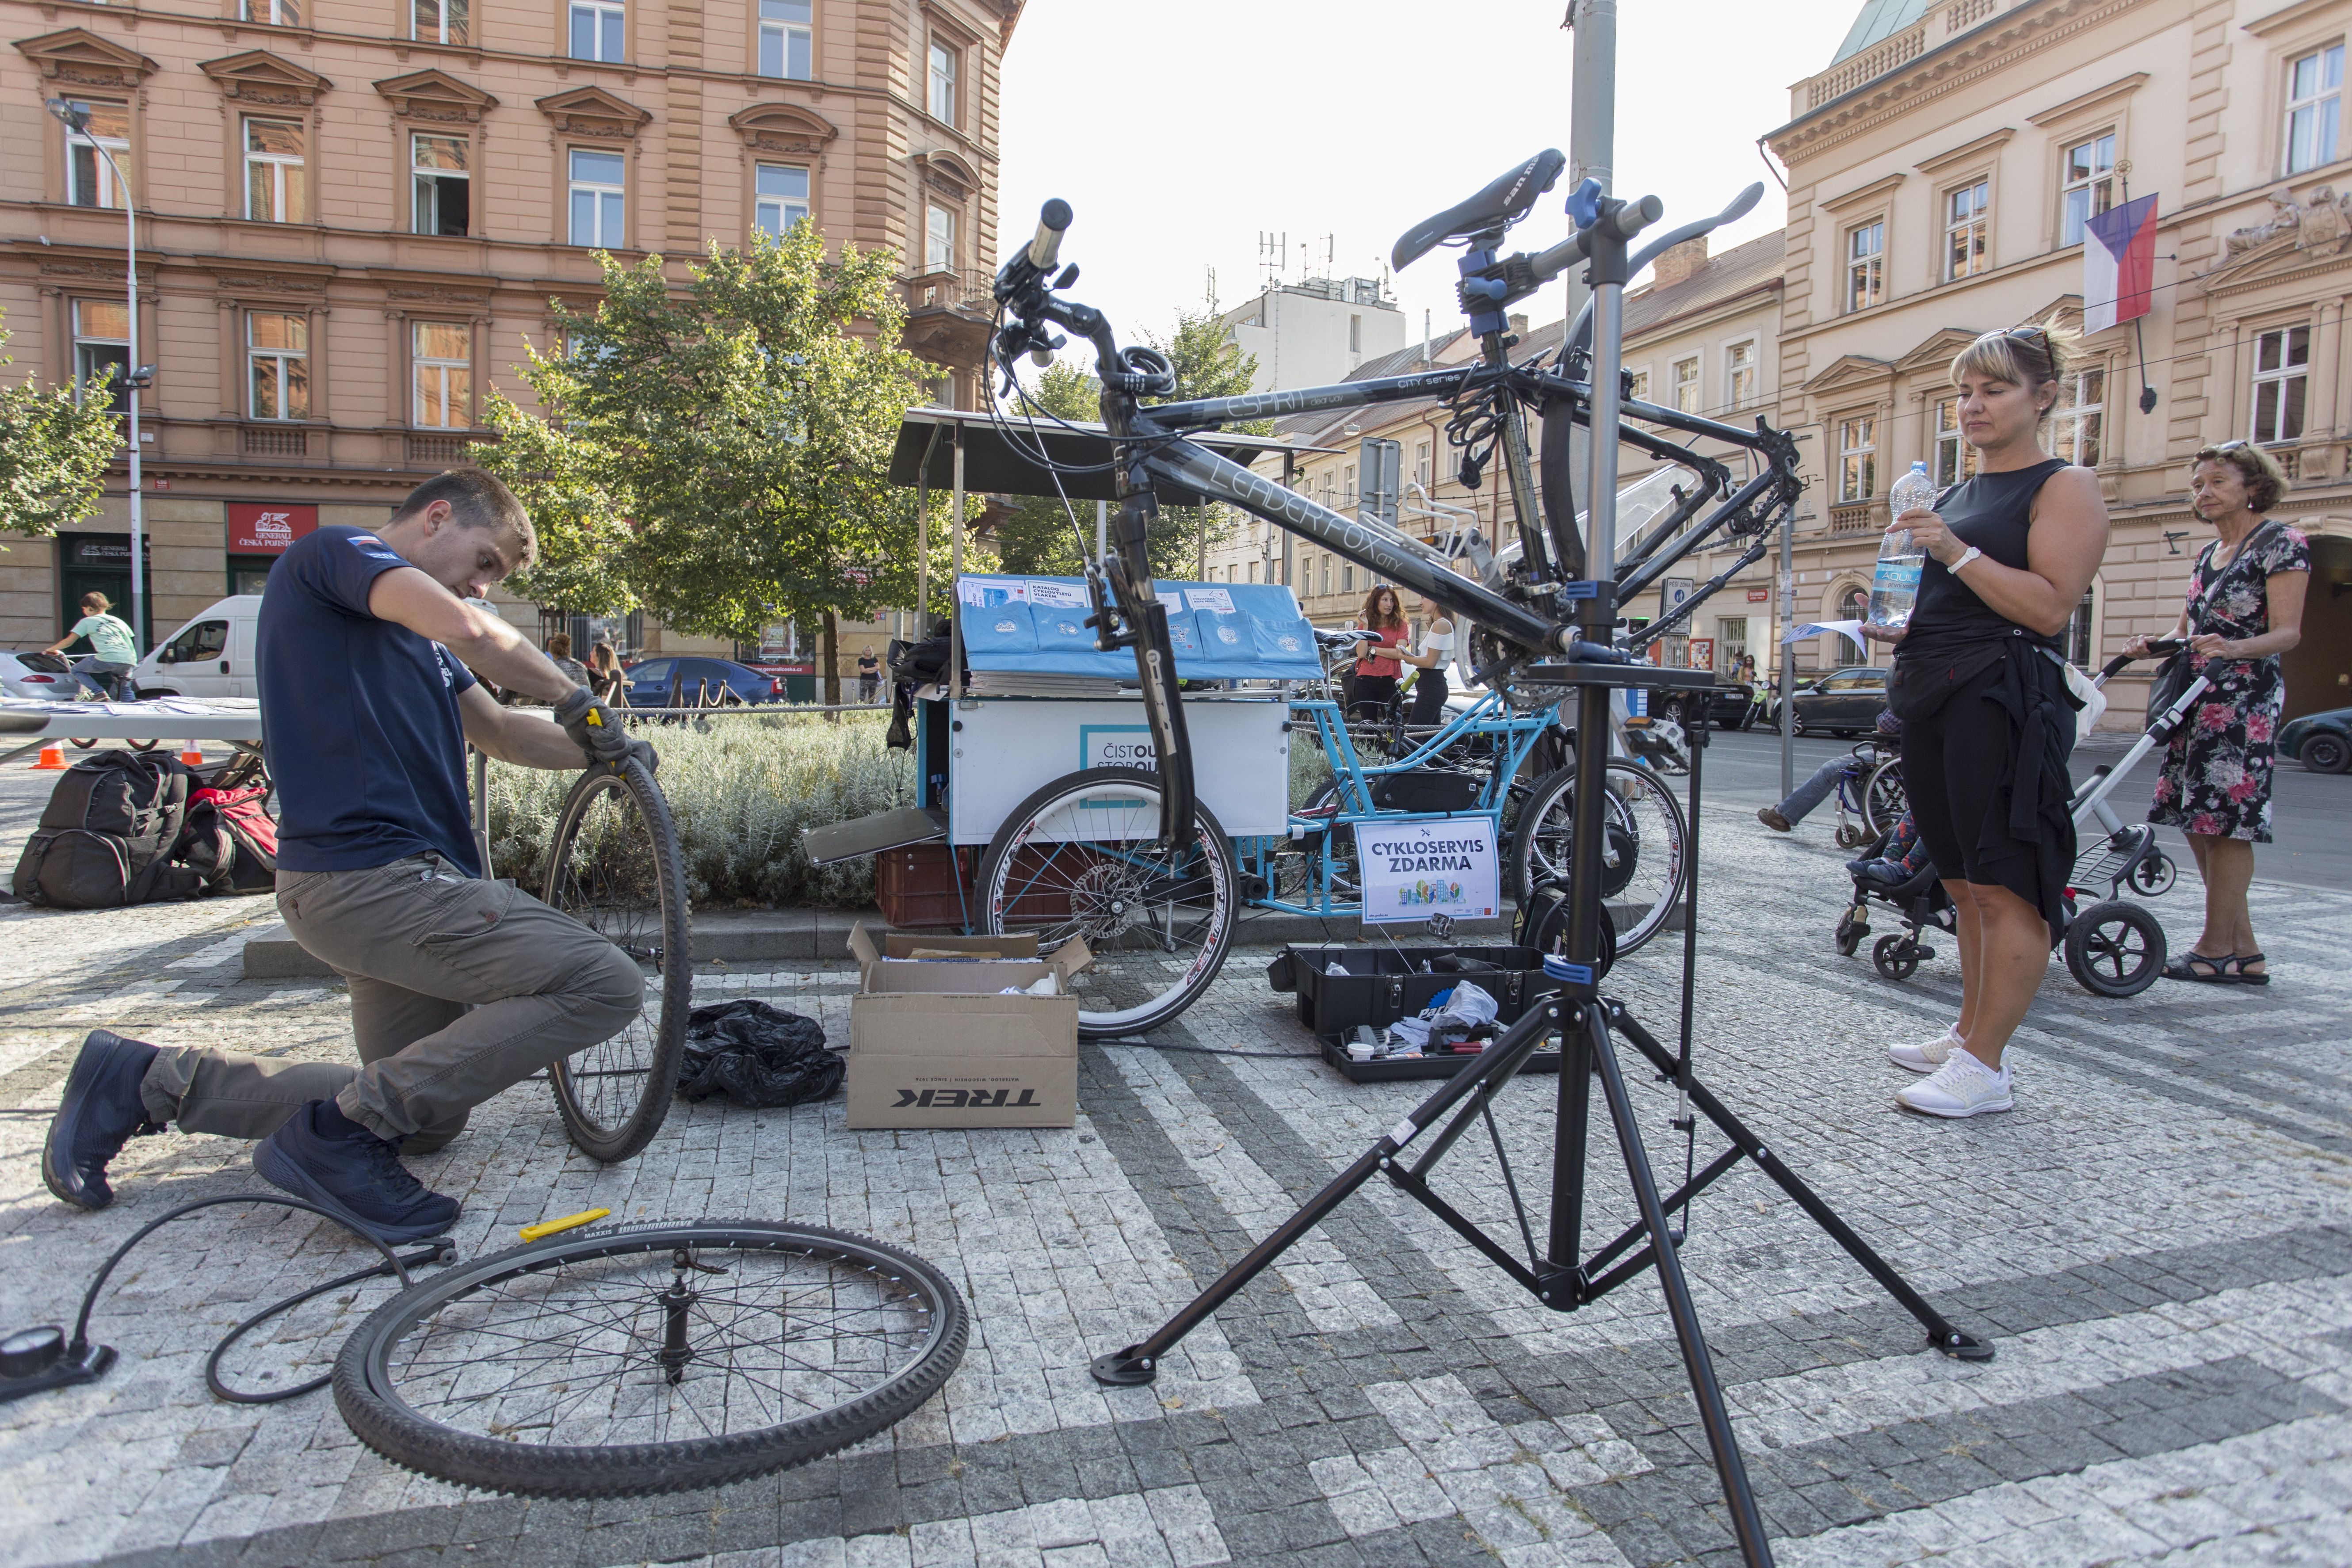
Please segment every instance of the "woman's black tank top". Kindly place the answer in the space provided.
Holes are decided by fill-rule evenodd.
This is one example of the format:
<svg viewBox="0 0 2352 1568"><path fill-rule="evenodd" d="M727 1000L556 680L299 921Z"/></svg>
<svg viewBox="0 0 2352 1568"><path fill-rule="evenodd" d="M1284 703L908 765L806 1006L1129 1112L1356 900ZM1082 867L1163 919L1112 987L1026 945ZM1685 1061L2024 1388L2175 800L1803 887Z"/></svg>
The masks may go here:
<svg viewBox="0 0 2352 1568"><path fill-rule="evenodd" d="M2028 543L2032 500L2049 478L2068 465L2062 459L2052 458L2023 469L1978 475L1948 490L1935 508L1955 537L2002 565L2021 570L2028 566ZM1926 647L1942 649L1997 637L2018 636L2054 647L2057 641L2018 626L1992 609L1961 580L1931 556L1924 562L1920 584L1903 647L1913 654Z"/></svg>

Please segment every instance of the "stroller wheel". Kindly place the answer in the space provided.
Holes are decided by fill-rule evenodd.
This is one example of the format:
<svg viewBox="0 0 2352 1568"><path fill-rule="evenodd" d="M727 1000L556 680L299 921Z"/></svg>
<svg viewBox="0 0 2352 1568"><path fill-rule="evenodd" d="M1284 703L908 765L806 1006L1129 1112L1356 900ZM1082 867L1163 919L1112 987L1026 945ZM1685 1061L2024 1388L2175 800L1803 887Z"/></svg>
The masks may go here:
<svg viewBox="0 0 2352 1568"><path fill-rule="evenodd" d="M2147 897L2160 896L2170 889L2177 880L2178 869L2176 862L2159 851L2149 856L2134 868L2128 879L2129 885L2134 891Z"/></svg>
<svg viewBox="0 0 2352 1568"><path fill-rule="evenodd" d="M1846 910L1842 916L1837 928L1835 940L1837 950L1842 956L1853 956L1861 942L1869 932L1868 922L1859 908Z"/></svg>
<svg viewBox="0 0 2352 1568"><path fill-rule="evenodd" d="M2167 953L2166 937L2159 921L2147 910L2126 901L2110 900L2089 906L2067 926L2063 945L2068 970L2084 987L2102 996L2119 998L2135 995L2147 988L2161 972Z"/></svg>
<svg viewBox="0 0 2352 1568"><path fill-rule="evenodd" d="M1859 848L1875 837L1858 826L1842 823L1835 832L1835 840L1839 847L1848 849Z"/></svg>
<svg viewBox="0 0 2352 1568"><path fill-rule="evenodd" d="M1879 938L1873 949L1873 964L1883 976L1897 982L1907 980L1917 969L1921 952L1913 939L1899 933L1891 933Z"/></svg>

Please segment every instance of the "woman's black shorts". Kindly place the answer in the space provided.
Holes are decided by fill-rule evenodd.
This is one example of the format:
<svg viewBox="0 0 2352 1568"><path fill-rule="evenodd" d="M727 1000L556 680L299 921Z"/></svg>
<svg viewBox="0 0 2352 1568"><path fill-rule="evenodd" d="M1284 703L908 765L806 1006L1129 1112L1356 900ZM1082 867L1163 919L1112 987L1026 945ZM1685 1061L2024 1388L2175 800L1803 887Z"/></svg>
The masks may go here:
<svg viewBox="0 0 2352 1568"><path fill-rule="evenodd" d="M2010 836L2010 780L2012 776L2020 739L2007 710L1986 697L2005 677L2004 662L1996 659L1989 669L1954 692L1932 715L1905 722L1901 735L1903 779L1920 837L1943 880L2003 887L2038 909L2042 901L2035 846Z"/></svg>

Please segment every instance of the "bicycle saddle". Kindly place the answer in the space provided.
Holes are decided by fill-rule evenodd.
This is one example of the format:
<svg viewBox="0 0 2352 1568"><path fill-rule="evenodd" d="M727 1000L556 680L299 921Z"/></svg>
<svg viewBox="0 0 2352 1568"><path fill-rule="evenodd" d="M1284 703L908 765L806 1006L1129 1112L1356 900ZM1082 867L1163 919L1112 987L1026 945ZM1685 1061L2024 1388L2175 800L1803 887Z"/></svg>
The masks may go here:
<svg viewBox="0 0 2352 1568"><path fill-rule="evenodd" d="M1503 227L1526 216L1538 197L1553 186L1566 164L1565 155L1556 149L1547 149L1498 178L1472 197L1423 221L1402 235L1392 250L1391 266L1400 270L1445 240L1468 237Z"/></svg>

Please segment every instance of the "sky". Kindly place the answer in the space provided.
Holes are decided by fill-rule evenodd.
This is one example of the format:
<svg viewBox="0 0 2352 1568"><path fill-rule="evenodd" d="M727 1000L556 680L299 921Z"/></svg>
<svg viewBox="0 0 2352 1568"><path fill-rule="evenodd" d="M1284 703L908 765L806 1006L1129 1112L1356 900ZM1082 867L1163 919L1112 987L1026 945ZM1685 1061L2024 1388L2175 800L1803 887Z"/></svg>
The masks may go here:
<svg viewBox="0 0 2352 1568"><path fill-rule="evenodd" d="M1344 5L1289 0L1194 0L1177 7L1114 0L1028 0L1003 63L1000 242L1006 251L1028 241L1043 202L1058 195L1076 210L1061 257L1082 268L1070 297L1106 310L1123 343L1171 330L1178 310L1201 308L1213 268L1217 298L1229 310L1261 289L1260 231L1288 234L1288 279L1330 237L1329 276L1378 276L1397 236L1549 146L1568 152L1571 34L1560 28L1567 0L1356 0ZM1781 226L1785 198L1754 143L1788 120L1789 86L1826 68L1864 0L1619 0L1615 195L1660 195L1669 226L1719 209L1750 182L1764 181L1764 202L1711 239L1717 251ZM1438 332L1459 323L1452 251L1438 250L1391 280L1415 342L1426 310ZM1511 235L1512 249L1538 250L1567 236L1567 175ZM1562 314L1557 286L1519 307L1540 324Z"/></svg>

